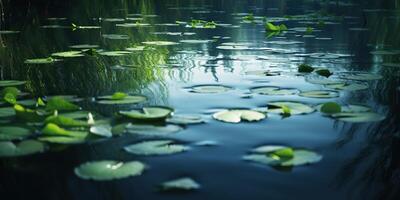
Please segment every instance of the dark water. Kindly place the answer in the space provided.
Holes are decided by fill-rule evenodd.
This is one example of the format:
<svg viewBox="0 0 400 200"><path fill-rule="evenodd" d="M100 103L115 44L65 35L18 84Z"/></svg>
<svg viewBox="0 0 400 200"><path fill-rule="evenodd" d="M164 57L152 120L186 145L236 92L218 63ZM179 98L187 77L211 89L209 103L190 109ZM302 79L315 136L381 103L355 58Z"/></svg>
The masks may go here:
<svg viewBox="0 0 400 200"><path fill-rule="evenodd" d="M352 5L311 1L240 0L230 1L148 1L144 0L120 1L27 1L2 2L1 30L21 30L19 34L2 34L0 51L1 79L28 80L24 90L36 97L50 95L75 95L85 98L111 94L116 91L145 95L149 99L144 105L160 105L172 107L178 114L202 114L208 123L188 126L182 131L169 137L192 147L188 152L167 156L135 156L122 151L121 147L144 139L139 137L125 136L78 145L55 148L46 153L18 158L2 158L0 164L0 199L253 199L399 199L400 163L399 117L400 105L398 92L400 67L386 67L382 64L398 62L398 55L379 55L369 53L375 50L398 50L400 43L398 34L400 13L394 2L356 2ZM387 117L383 121L362 123L348 123L324 117L318 112L305 115L294 115L285 119L275 114L269 114L267 119L259 122L234 124L224 123L211 119L212 109L237 108L257 108L275 100L297 101L313 105L333 101L343 104L361 104L370 106L374 111ZM357 91L340 91L340 97L327 99L308 98L295 95L280 96L270 95L254 95L250 98L242 98L250 88L261 86L276 86L284 88L295 88L301 91L325 89L321 85L308 83L303 76L296 75L297 66L302 63L326 68L335 73L353 71L369 72L383 76L382 80L366 81L368 89ZM50 65L35 65L23 64L26 59L48 57L51 53L70 50L69 45L94 44L106 50L122 50L145 41L178 41L187 39L214 40L205 44L181 44L161 47L120 57L74 58ZM251 149L264 144L278 144L311 149L324 156L321 161L311 165L297 166L288 171L279 171L265 165L243 161L242 157ZM321 11L331 16L322 27L316 27L312 34L316 37L303 37L304 32L289 31L285 34L267 38L263 23L243 23L241 12L274 19L288 15L299 15ZM143 175L115 181L98 182L79 179L73 172L74 167L88 161L105 159L126 161L139 160L149 166ZM201 189L193 192L174 194L158 193L155 188L163 181L188 175L201 184ZM212 29L195 29L162 24L199 19L234 25ZM190 93L188 87L201 84L222 84L235 89L218 95ZM116 107L99 105L86 99L80 105L85 109L110 117L120 109L126 110L137 106ZM124 18L140 17L150 27L117 28L110 18ZM216 48L225 42L247 43L251 50L224 50ZM69 26L73 24L101 26L100 29L42 28L43 24ZM282 72L280 76L267 76L247 75L246 72L266 69ZM296 55L309 53L340 54L338 58L323 59ZM308 19L282 22L290 28L307 27ZM107 40L103 34L125 34L130 38L125 40ZM209 147L197 146L193 143L205 140L215 140L220 145ZM196 35L164 35L156 32L192 32ZM283 44L275 41L297 41L301 43ZM67 19L48 20L55 17ZM219 64L214 66L204 64Z"/></svg>

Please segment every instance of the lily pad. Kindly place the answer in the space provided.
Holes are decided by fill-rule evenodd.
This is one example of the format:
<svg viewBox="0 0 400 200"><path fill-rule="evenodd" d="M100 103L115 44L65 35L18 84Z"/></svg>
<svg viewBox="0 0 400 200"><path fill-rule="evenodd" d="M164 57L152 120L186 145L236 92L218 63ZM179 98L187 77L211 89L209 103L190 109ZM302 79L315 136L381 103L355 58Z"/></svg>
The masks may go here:
<svg viewBox="0 0 400 200"><path fill-rule="evenodd" d="M284 114L284 107L288 108L290 110L290 114L293 115L307 114L311 113L315 111L315 109L308 105L303 103L298 102L282 101L278 101L276 102L271 102L267 104L267 109L264 111L268 112L280 114Z"/></svg>
<svg viewBox="0 0 400 200"><path fill-rule="evenodd" d="M129 123L126 127L126 132L131 134L135 134L149 136L164 136L176 133L182 130L183 130L183 128L179 126L175 125L158 126L152 125L131 124L130 125Z"/></svg>
<svg viewBox="0 0 400 200"><path fill-rule="evenodd" d="M0 117L10 117L15 116L16 113L13 107L3 107L1 108L0 109Z"/></svg>
<svg viewBox="0 0 400 200"><path fill-rule="evenodd" d="M276 87L272 86L265 86L261 87L256 87L249 90L253 93L256 93L264 95L293 95L297 93L298 91L297 89L283 88Z"/></svg>
<svg viewBox="0 0 400 200"><path fill-rule="evenodd" d="M129 36L128 35L112 34L103 34L102 37L106 39L113 40L128 40L129 38Z"/></svg>
<svg viewBox="0 0 400 200"><path fill-rule="evenodd" d="M183 145L178 144L174 144L174 141L170 140L156 140L152 141L146 141L138 143L124 147L124 150L130 153L138 155L166 155L180 153L188 150L189 148Z"/></svg>
<svg viewBox="0 0 400 200"><path fill-rule="evenodd" d="M78 45L73 45L69 46L70 48L75 49L94 49L99 48L99 45L84 44L80 44Z"/></svg>
<svg viewBox="0 0 400 200"><path fill-rule="evenodd" d="M76 127L84 127L90 125L85 121L78 120L71 118L60 115L56 115L58 116L50 116L46 118L45 123L51 123L55 124L59 126Z"/></svg>
<svg viewBox="0 0 400 200"><path fill-rule="evenodd" d="M184 178L180 178L168 181L161 184L161 186L160 186L162 191L187 191L196 190L200 188L200 184L199 184L191 178L187 177L182 177Z"/></svg>
<svg viewBox="0 0 400 200"><path fill-rule="evenodd" d="M196 86L192 86L190 91L196 93L221 93L226 92L232 90L232 88L227 86L221 85L200 85Z"/></svg>
<svg viewBox="0 0 400 200"><path fill-rule="evenodd" d="M242 120L251 122L255 121L259 121L267 117L266 116L266 115L260 112L249 110L226 110L215 113L213 116L214 119L225 122L230 123L238 123L242 121Z"/></svg>
<svg viewBox="0 0 400 200"><path fill-rule="evenodd" d="M342 109L340 105L334 102L328 102L326 103L325 103L321 106L320 111L326 114L333 114L338 113L342 111Z"/></svg>
<svg viewBox="0 0 400 200"><path fill-rule="evenodd" d="M71 58L78 57L82 57L84 56L81 51L67 51L63 52L59 52L50 54L55 57Z"/></svg>
<svg viewBox="0 0 400 200"><path fill-rule="evenodd" d="M335 91L323 90L312 90L310 91L304 91L299 93L299 96L305 97L316 98L334 98L339 97L339 93Z"/></svg>
<svg viewBox="0 0 400 200"><path fill-rule="evenodd" d="M143 44L148 45L163 46L168 46L180 44L176 42L166 41L145 41L147 42L142 42Z"/></svg>
<svg viewBox="0 0 400 200"><path fill-rule="evenodd" d="M353 123L374 122L381 121L385 119L385 116L372 112L357 112L353 113L347 112L341 112L330 116L338 120Z"/></svg>
<svg viewBox="0 0 400 200"><path fill-rule="evenodd" d="M253 149L250 154L243 157L244 160L246 160L269 165L275 167L289 167L298 166L316 163L322 159L321 155L315 152L309 150L303 149L294 149L290 147L282 146L266 145Z"/></svg>
<svg viewBox="0 0 400 200"><path fill-rule="evenodd" d="M88 134L87 132L79 131L72 131L64 129L55 124L51 123L49 123L42 129L42 133L45 135L50 136L66 136L80 138L85 138Z"/></svg>
<svg viewBox="0 0 400 200"><path fill-rule="evenodd" d="M33 140L26 140L19 143L7 142L0 142L0 157L14 157L30 155L32 154L44 152L46 150L46 146L41 142Z"/></svg>
<svg viewBox="0 0 400 200"><path fill-rule="evenodd" d="M164 107L144 107L142 110L142 112L138 110L124 111L120 111L119 113L123 116L131 119L140 120L161 120L166 118L172 114L173 110L172 108Z"/></svg>
<svg viewBox="0 0 400 200"><path fill-rule="evenodd" d="M84 138L73 137L57 136L42 136L44 137L39 137L38 140L44 142L52 143L57 144L78 144L86 142Z"/></svg>
<svg viewBox="0 0 400 200"><path fill-rule="evenodd" d="M133 95L131 96L126 96L123 98L117 99L112 96L104 96L98 97L99 101L98 99L97 103L102 104L112 105L125 104L135 104L143 102L147 100L148 99L144 96L138 95Z"/></svg>
<svg viewBox="0 0 400 200"><path fill-rule="evenodd" d="M353 91L362 90L368 89L370 87L367 84L363 83L340 83L336 84L329 84L324 86L330 89L339 90Z"/></svg>
<svg viewBox="0 0 400 200"><path fill-rule="evenodd" d="M20 140L25 138L31 135L31 131L28 129L20 127L10 126L2 126L4 127L0 127L0 140Z"/></svg>
<svg viewBox="0 0 400 200"><path fill-rule="evenodd" d="M23 62L26 64L33 64L31 65L38 64L36 65L43 64L50 64L54 63L58 61L60 61L60 60L49 57L47 58L40 58L28 59Z"/></svg>
<svg viewBox="0 0 400 200"><path fill-rule="evenodd" d="M102 181L106 181L119 179L126 178L132 176L137 176L142 174L145 169L145 165L138 161L133 161L127 162L108 160L104 160L102 161L98 161L88 162L81 165L75 168L74 171L77 176L83 179L89 180Z"/></svg>
<svg viewBox="0 0 400 200"><path fill-rule="evenodd" d="M124 56L133 53L129 51L103 51L99 53L100 55L112 57Z"/></svg>
<svg viewBox="0 0 400 200"><path fill-rule="evenodd" d="M166 121L169 123L184 125L192 124L196 124L205 123L205 121L202 116L198 115L186 114L174 114L172 117L167 119Z"/></svg>
<svg viewBox="0 0 400 200"><path fill-rule="evenodd" d="M378 74L375 74L363 72L357 72L355 73L351 73L342 75L341 77L345 79L354 80L362 81L379 80L383 78L384 77Z"/></svg>
<svg viewBox="0 0 400 200"><path fill-rule="evenodd" d="M98 125L90 127L90 133L92 133L92 134L104 137L112 137L111 127L107 125Z"/></svg>
<svg viewBox="0 0 400 200"><path fill-rule="evenodd" d="M48 99L46 106L46 110L52 111L56 110L61 111L72 111L79 110L80 108L80 107L70 102L65 98L60 96L56 96Z"/></svg>

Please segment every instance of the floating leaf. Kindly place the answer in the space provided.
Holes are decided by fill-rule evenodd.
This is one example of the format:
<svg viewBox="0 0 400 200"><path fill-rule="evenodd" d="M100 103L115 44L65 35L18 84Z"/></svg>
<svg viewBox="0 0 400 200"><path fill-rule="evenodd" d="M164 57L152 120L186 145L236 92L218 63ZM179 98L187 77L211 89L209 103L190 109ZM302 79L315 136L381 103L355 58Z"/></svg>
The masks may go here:
<svg viewBox="0 0 400 200"><path fill-rule="evenodd" d="M80 108L80 107L70 102L66 99L62 97L60 97L56 96L51 98L47 101L46 110L52 111L56 110L61 111L70 111L79 110Z"/></svg>
<svg viewBox="0 0 400 200"><path fill-rule="evenodd" d="M305 97L316 98L334 98L339 97L339 93L335 91L323 90L312 90L310 91L304 91L299 93L299 96Z"/></svg>
<svg viewBox="0 0 400 200"><path fill-rule="evenodd" d="M332 73L327 69L319 69L315 71L318 75L326 77L330 77L333 73Z"/></svg>
<svg viewBox="0 0 400 200"><path fill-rule="evenodd" d="M106 125L95 125L97 126L92 126L90 129L90 133L100 136L107 137L112 137L111 127Z"/></svg>
<svg viewBox="0 0 400 200"><path fill-rule="evenodd" d="M309 65L305 64L301 64L300 66L299 64L298 71L298 72L303 73L310 73L314 71L314 67L312 67Z"/></svg>
<svg viewBox="0 0 400 200"><path fill-rule="evenodd" d="M55 59L51 57L47 57L49 58L42 58L28 59L23 62L26 64L38 64L36 65L43 64L50 64L54 63L58 61L61 61L56 59Z"/></svg>
<svg viewBox="0 0 400 200"><path fill-rule="evenodd" d="M2 101L3 100L11 104L16 104L17 102L17 98L20 93L21 93L17 88L13 87L5 87L1 92Z"/></svg>
<svg viewBox="0 0 400 200"><path fill-rule="evenodd" d="M80 138L85 138L88 134L87 132L77 131L70 131L62 128L57 125L52 123L48 123L42 130L42 132L44 135L53 136L66 136Z"/></svg>
<svg viewBox="0 0 400 200"><path fill-rule="evenodd" d="M280 146L266 145L267 146L262 146L252 150L252 153L243 157L243 159L260 163L265 164L276 167L288 167L297 166L316 163L322 159L322 156L312 151L304 149L293 149L289 147L284 146Z"/></svg>
<svg viewBox="0 0 400 200"><path fill-rule="evenodd" d="M163 136L176 133L182 130L183 130L183 128L179 126L175 125L158 126L150 125L130 124L129 124L126 127L126 129L127 133L134 134L150 136Z"/></svg>
<svg viewBox="0 0 400 200"><path fill-rule="evenodd" d="M31 131L28 129L20 127L10 126L2 126L4 127L0 127L0 140L18 140L23 139L31 135Z"/></svg>
<svg viewBox="0 0 400 200"><path fill-rule="evenodd" d="M225 122L230 123L238 123L242 121L243 120L251 122L255 121L259 121L267 117L262 113L256 111L248 110L225 110L215 113L213 116L214 119Z"/></svg>
<svg viewBox="0 0 400 200"><path fill-rule="evenodd" d="M0 157L15 157L28 155L38 153L44 152L46 148L46 147L43 143L33 140L27 140L19 143L7 142L0 142Z"/></svg>
<svg viewBox="0 0 400 200"><path fill-rule="evenodd" d="M75 168L74 171L77 176L83 179L89 180L102 181L106 181L119 179L126 178L132 176L136 176L141 175L145 168L144 164L138 161L123 162L119 161L105 160L103 161L98 161L88 162L81 165Z"/></svg>
<svg viewBox="0 0 400 200"><path fill-rule="evenodd" d="M232 88L227 86L221 85L199 85L197 86L193 86L190 91L196 93L221 93L226 92L230 90L232 90Z"/></svg>
<svg viewBox="0 0 400 200"><path fill-rule="evenodd" d="M128 95L125 93L121 92L117 92L115 93L111 96L112 101L113 100L121 100L127 97Z"/></svg>
<svg viewBox="0 0 400 200"><path fill-rule="evenodd" d="M340 77L344 79L345 79L361 81L380 80L384 77L378 74L375 74L363 72L355 72L353 73L345 74Z"/></svg>
<svg viewBox="0 0 400 200"><path fill-rule="evenodd" d="M13 107L4 107L0 108L0 118L5 117L10 117L15 116L16 113Z"/></svg>
<svg viewBox="0 0 400 200"><path fill-rule="evenodd" d="M38 111L33 110L26 108L25 108L22 106L17 104L13 106L16 114L16 116L18 119L30 122L40 122L44 120L44 117L48 114L46 113L42 113Z"/></svg>
<svg viewBox="0 0 400 200"><path fill-rule="evenodd" d="M78 144L83 143L85 142L85 138L75 137L56 136L42 136L44 137L39 137L38 140L44 142L59 144Z"/></svg>
<svg viewBox="0 0 400 200"><path fill-rule="evenodd" d="M10 80L0 80L0 87L7 87L18 86L23 85L27 82L26 81Z"/></svg>
<svg viewBox="0 0 400 200"><path fill-rule="evenodd" d="M111 34L103 34L102 37L106 39L115 40L128 40L129 38L129 36L127 35Z"/></svg>
<svg viewBox="0 0 400 200"><path fill-rule="evenodd" d="M189 148L183 145L176 144L172 144L175 143L171 140L155 140L153 141L146 141L138 143L124 147L124 150L130 153L138 155L165 155L179 153L183 152L188 150Z"/></svg>
<svg viewBox="0 0 400 200"><path fill-rule="evenodd" d="M168 41L145 41L147 42L142 42L143 44L148 45L162 46L166 46L175 45L179 44L179 43Z"/></svg>
<svg viewBox="0 0 400 200"><path fill-rule="evenodd" d="M347 112L340 112L342 113L338 113L331 115L334 118L338 120L353 123L374 122L380 121L385 119L385 116L376 113L370 112L357 112L353 113Z"/></svg>
<svg viewBox="0 0 400 200"><path fill-rule="evenodd" d="M94 49L99 48L99 45L83 44L78 44L80 45L75 45L69 46L70 48L77 49Z"/></svg>
<svg viewBox="0 0 400 200"><path fill-rule="evenodd" d="M329 114L340 113L342 109L340 105L334 102L327 102L329 103L325 103L321 106L320 111L326 114Z"/></svg>
<svg viewBox="0 0 400 200"><path fill-rule="evenodd" d="M196 115L180 114L174 114L170 119L169 117L166 121L169 123L178 124L186 125L190 124L194 124L205 123L205 120L200 115Z"/></svg>
<svg viewBox="0 0 400 200"><path fill-rule="evenodd" d="M336 84L329 84L324 86L330 89L339 90L353 91L362 90L368 89L370 87L366 84L362 83L340 83Z"/></svg>
<svg viewBox="0 0 400 200"><path fill-rule="evenodd" d="M59 126L77 127L84 127L90 125L85 121L75 120L75 119L67 117L60 115L56 115L58 116L50 116L46 118L45 122L46 124L49 123L55 124Z"/></svg>
<svg viewBox="0 0 400 200"><path fill-rule="evenodd" d="M98 98L101 99L97 101L97 103L102 104L112 105L125 104L135 104L143 102L147 100L148 99L144 96L138 95L130 96L126 96L122 98L121 99L122 95L114 96L115 94L112 96L102 96Z"/></svg>
<svg viewBox="0 0 400 200"><path fill-rule="evenodd" d="M271 86L264 86L260 87L256 87L249 90L253 93L256 93L264 95L293 95L297 93L299 91L296 89L288 89Z"/></svg>
<svg viewBox="0 0 400 200"><path fill-rule="evenodd" d="M99 53L100 55L114 57L127 55L133 53L129 51L103 51Z"/></svg>
<svg viewBox="0 0 400 200"><path fill-rule="evenodd" d="M137 120L161 120L167 118L173 111L173 109L166 107L144 107L141 112L138 110L125 111L121 111L119 112L121 115L126 117L129 118Z"/></svg>
<svg viewBox="0 0 400 200"><path fill-rule="evenodd" d="M186 191L195 190L200 188L200 186L197 182L192 179L188 177L182 177L184 178L180 178L168 181L161 184L161 186L160 186L162 191L177 191L175 190L182 191Z"/></svg>
<svg viewBox="0 0 400 200"><path fill-rule="evenodd" d="M315 111L315 109L310 106L303 103L298 102L282 101L279 101L275 102L271 102L267 104L267 110L264 111L268 112L282 114L286 115L285 114L285 109L283 108L286 108L286 110L289 110L289 114L292 115L307 114L311 113Z"/></svg>
<svg viewBox="0 0 400 200"><path fill-rule="evenodd" d="M84 56L81 51L67 51L63 52L59 52L50 54L54 57L72 58L77 57L82 57Z"/></svg>

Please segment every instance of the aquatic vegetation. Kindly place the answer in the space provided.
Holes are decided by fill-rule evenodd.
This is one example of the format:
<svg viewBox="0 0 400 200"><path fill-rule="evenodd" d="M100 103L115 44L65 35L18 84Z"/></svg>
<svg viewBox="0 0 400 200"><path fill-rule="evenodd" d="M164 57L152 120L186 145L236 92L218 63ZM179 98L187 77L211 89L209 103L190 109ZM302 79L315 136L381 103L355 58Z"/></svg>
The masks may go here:
<svg viewBox="0 0 400 200"><path fill-rule="evenodd" d="M287 31L288 29L285 24L275 25L273 23L269 22L268 21L265 25L265 30L268 32L278 32Z"/></svg>
<svg viewBox="0 0 400 200"><path fill-rule="evenodd" d="M232 90L232 88L227 86L221 85L198 85L190 88L190 92L197 93L206 93L210 94L217 93L221 93L226 92Z"/></svg>
<svg viewBox="0 0 400 200"><path fill-rule="evenodd" d="M130 95L123 93L117 92L110 96L101 96L96 99L98 99L97 103L102 104L110 105L129 104L135 104L143 102L147 100L148 99L144 96L138 95L134 95L130 96Z"/></svg>
<svg viewBox="0 0 400 200"><path fill-rule="evenodd" d="M269 165L273 167L291 167L304 165L316 163L322 159L321 155L315 152L308 150L300 148L293 148L285 146L265 145L266 146L261 146L251 150L250 154L243 156L243 159L249 161L257 162L257 163Z"/></svg>
<svg viewBox="0 0 400 200"><path fill-rule="evenodd" d="M171 117L166 119L168 120L165 120L169 123L181 125L198 124L204 123L206 122L203 118L203 117L199 115L187 114L175 114Z"/></svg>
<svg viewBox="0 0 400 200"><path fill-rule="evenodd" d="M124 150L130 153L138 155L147 155L145 156L154 155L166 155L180 153L188 150L189 148L183 145L177 144L175 144L175 142L171 140L153 140L151 141L146 141L130 145L124 147Z"/></svg>
<svg viewBox="0 0 400 200"><path fill-rule="evenodd" d="M31 135L31 130L30 130L26 128L14 126L3 126L1 127L0 128L0 141L4 141L19 140L23 139Z"/></svg>
<svg viewBox="0 0 400 200"><path fill-rule="evenodd" d="M195 181L191 178L187 177L184 177L180 178L168 181L165 182L160 185L160 189L163 191L187 191L196 190L200 188L200 184Z"/></svg>
<svg viewBox="0 0 400 200"><path fill-rule="evenodd" d="M173 110L172 108L164 107L158 107L155 106L151 107L146 107L142 108L142 112L139 110L124 111L120 111L119 114L130 119L139 120L149 121L158 120L163 120L172 114Z"/></svg>
<svg viewBox="0 0 400 200"><path fill-rule="evenodd" d="M339 93L335 91L327 90L312 90L310 91L303 91L299 93L299 96L305 97L316 98L334 98L339 97Z"/></svg>
<svg viewBox="0 0 400 200"><path fill-rule="evenodd" d="M213 118L220 121L228 123L239 123L243 120L244 121L252 122L259 121L267 117L266 115L257 111L248 110L236 109L232 110L226 110L218 112L214 114L213 113Z"/></svg>
<svg viewBox="0 0 400 200"><path fill-rule="evenodd" d="M46 150L46 146L44 143L34 140L27 140L16 143L8 141L0 141L0 157L14 157L25 156L33 154L40 153L44 152Z"/></svg>
<svg viewBox="0 0 400 200"><path fill-rule="evenodd" d="M213 21L209 21L201 20L192 19L188 24L187 27L194 28L199 28L212 29L216 28L217 24Z"/></svg>
<svg viewBox="0 0 400 200"><path fill-rule="evenodd" d="M182 130L183 130L183 128L179 126L170 124L163 126L158 125L138 124L127 124L124 128L128 134L140 135L151 136L164 136L177 133L178 132Z"/></svg>
<svg viewBox="0 0 400 200"><path fill-rule="evenodd" d="M270 102L268 103L266 108L257 108L258 111L261 111L271 113L275 113L283 115L288 115L288 114L292 115L296 115L307 114L314 112L315 110L314 108L306 104L300 102L282 101L276 101L274 102Z"/></svg>
<svg viewBox="0 0 400 200"><path fill-rule="evenodd" d="M309 65L306 64L302 64L298 66L298 72L303 73L309 73L313 72L315 68Z"/></svg>
<svg viewBox="0 0 400 200"><path fill-rule="evenodd" d="M137 161L132 161L126 162L110 160L103 160L101 161L95 161L84 163L79 166L75 168L74 173L80 178L88 180L103 181L107 181L125 178L133 176L137 176L142 174L145 169L145 165L141 162Z"/></svg>
<svg viewBox="0 0 400 200"><path fill-rule="evenodd" d="M261 86L263 87L258 87L252 88L249 90L253 93L255 93L263 95L293 95L297 93L298 93L298 89L282 88L271 86Z"/></svg>
<svg viewBox="0 0 400 200"><path fill-rule="evenodd" d="M56 59L55 59L51 57L47 57L49 58L37 58L24 60L26 61L23 63L28 64L50 64L54 63L58 61L61 61Z"/></svg>
<svg viewBox="0 0 400 200"><path fill-rule="evenodd" d="M0 87L9 87L25 85L26 83L26 81L10 80L0 80Z"/></svg>

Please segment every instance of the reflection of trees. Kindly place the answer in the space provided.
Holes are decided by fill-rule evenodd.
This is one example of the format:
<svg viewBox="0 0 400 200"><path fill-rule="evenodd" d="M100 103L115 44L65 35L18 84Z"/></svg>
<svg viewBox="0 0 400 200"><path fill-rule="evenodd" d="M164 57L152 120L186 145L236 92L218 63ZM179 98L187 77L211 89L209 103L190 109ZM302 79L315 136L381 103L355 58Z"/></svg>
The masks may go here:
<svg viewBox="0 0 400 200"><path fill-rule="evenodd" d="M127 17L129 13L155 14L154 1L141 0L123 1L89 0L91 1L28 1L23 3L14 1L4 1L5 18L3 28L23 31L19 34L3 36L4 47L0 47L0 62L2 79L20 79L28 81L27 89L37 95L48 94L78 94L83 96L110 93L118 90L123 91L138 92L147 84L161 77L160 72L155 66L164 63L168 57L169 51L165 48L140 52L121 57L87 56L83 58L66 59L53 65L24 65L24 60L30 58L46 57L55 52L69 50L68 46L76 44L99 44L107 50L121 50L138 44L142 41L157 39L155 35L150 34L156 27L142 28L116 28L111 22L100 22L92 18L106 17L123 18ZM80 25L100 25L103 29L89 30L53 29L41 29L40 25L55 24L70 26L71 22ZM100 36L104 34L125 34L130 36L130 40L118 41L105 40ZM47 21L46 17L65 17L69 20L55 21ZM116 65L130 65L120 70L112 69ZM18 15L26 10L27 16Z"/></svg>

